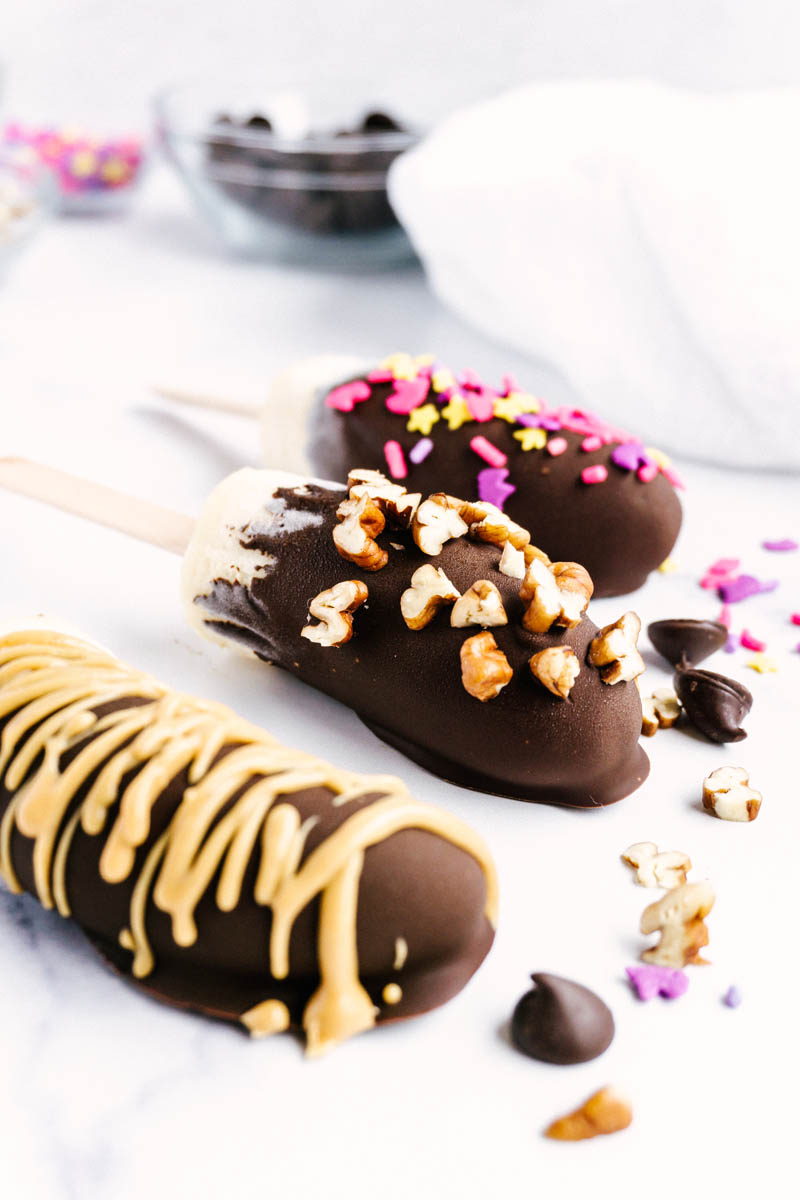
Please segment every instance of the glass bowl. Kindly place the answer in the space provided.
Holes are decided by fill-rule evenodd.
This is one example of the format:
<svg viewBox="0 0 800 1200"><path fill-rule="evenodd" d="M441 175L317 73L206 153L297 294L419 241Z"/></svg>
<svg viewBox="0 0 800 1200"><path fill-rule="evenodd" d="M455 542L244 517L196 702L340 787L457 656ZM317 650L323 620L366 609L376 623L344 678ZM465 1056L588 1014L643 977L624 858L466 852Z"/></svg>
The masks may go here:
<svg viewBox="0 0 800 1200"><path fill-rule="evenodd" d="M38 164L21 163L0 147L0 276L36 234L52 211L54 197L52 181Z"/></svg>
<svg viewBox="0 0 800 1200"><path fill-rule="evenodd" d="M359 269L388 266L413 259L413 251L389 204L386 188L387 170L396 157L418 140L418 131L400 127L380 110L294 90L265 94L242 88L219 95L201 85L166 90L154 100L158 141L199 208L230 248L245 255L307 265Z"/></svg>

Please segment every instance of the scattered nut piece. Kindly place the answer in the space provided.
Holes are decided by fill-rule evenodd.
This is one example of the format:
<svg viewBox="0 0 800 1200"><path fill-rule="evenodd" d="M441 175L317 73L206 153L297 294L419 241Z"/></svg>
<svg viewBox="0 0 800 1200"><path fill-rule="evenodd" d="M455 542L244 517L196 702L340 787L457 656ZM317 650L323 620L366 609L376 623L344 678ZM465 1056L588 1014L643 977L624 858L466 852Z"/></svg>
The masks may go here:
<svg viewBox="0 0 800 1200"><path fill-rule="evenodd" d="M451 625L456 628L462 628L472 625L487 627L508 625L508 620L499 591L491 582L482 579L477 581L456 601L451 614Z"/></svg>
<svg viewBox="0 0 800 1200"><path fill-rule="evenodd" d="M461 646L460 655L463 686L468 693L483 702L495 698L513 677L513 672L504 653L498 647L493 635L488 632L483 632L467 639Z"/></svg>
<svg viewBox="0 0 800 1200"><path fill-rule="evenodd" d="M579 624L593 592L593 583L588 573L580 564L568 562L548 563L536 556L528 566L520 593L520 598L528 604L523 620L523 625L529 632L540 633L548 632L554 624L571 629Z"/></svg>
<svg viewBox="0 0 800 1200"><path fill-rule="evenodd" d="M359 498L345 500L338 506L337 515L342 522L333 529L333 539L340 556L367 571L376 571L382 569L388 561L388 553L381 548L375 539L385 528L385 517L375 501L366 495Z"/></svg>
<svg viewBox="0 0 800 1200"><path fill-rule="evenodd" d="M745 769L736 767L720 767L711 772L704 781L702 798L704 808L724 820L746 822L754 820L759 813L762 801L762 794L749 786L749 774Z"/></svg>
<svg viewBox="0 0 800 1200"><path fill-rule="evenodd" d="M411 578L410 587L402 593L400 601L401 613L407 626L413 630L419 630L425 627L433 618L438 610L446 604L459 600L459 592L441 569L425 563L415 571Z"/></svg>
<svg viewBox="0 0 800 1200"><path fill-rule="evenodd" d="M341 582L317 595L309 604L310 615L319 619L319 624L305 626L301 632L301 636L322 646L330 647L344 645L352 636L353 614L368 598L368 587L361 581L351 580Z"/></svg>
<svg viewBox="0 0 800 1200"><path fill-rule="evenodd" d="M621 856L623 861L635 869L637 882L646 887L661 887L669 889L685 884L687 873L692 866L689 856L679 851L669 851L659 852L656 844L651 842L641 842L629 846Z"/></svg>
<svg viewBox="0 0 800 1200"><path fill-rule="evenodd" d="M408 493L405 487L393 482L377 470L358 469L350 472L348 476L349 495L351 499L358 499L367 496L374 501L394 527L405 529L409 528L421 498L421 493Z"/></svg>
<svg viewBox="0 0 800 1200"><path fill-rule="evenodd" d="M514 549L521 550L530 543L530 533L510 518L500 509L488 502L465 502L449 496L452 504L457 507L463 519L467 524L470 538L500 546L511 545Z"/></svg>
<svg viewBox="0 0 800 1200"><path fill-rule="evenodd" d="M498 571L509 577L521 580L525 578L526 567L524 551L516 549L510 542L505 542L498 566Z"/></svg>
<svg viewBox="0 0 800 1200"><path fill-rule="evenodd" d="M641 956L644 961L672 967L682 967L689 964L702 964L707 961L701 958L699 952L709 942L709 934L703 918L710 912L715 900L714 890L708 881L685 883L669 891L658 901L648 906L642 914L640 930L643 934L661 932L661 939L658 945L643 952Z"/></svg>
<svg viewBox="0 0 800 1200"><path fill-rule="evenodd" d="M661 728L671 728L677 721L681 711L679 702L674 692L667 688L654 690L651 696L642 698L642 736L652 737Z"/></svg>
<svg viewBox="0 0 800 1200"><path fill-rule="evenodd" d="M426 554L433 556L441 553L443 546L448 540L462 536L467 533L468 527L461 518L457 509L453 507L444 493L435 493L420 503L414 514L411 525L412 535L418 547Z"/></svg>
<svg viewBox="0 0 800 1200"><path fill-rule="evenodd" d="M529 661L529 667L533 676L558 698L566 699L580 672L579 660L571 647L558 646L547 648L533 655Z"/></svg>
<svg viewBox="0 0 800 1200"><path fill-rule="evenodd" d="M633 1117L632 1108L628 1099L610 1087L605 1087L592 1095L580 1108L565 1116L554 1121L545 1131L545 1136L554 1140L576 1141L623 1130L631 1124Z"/></svg>
<svg viewBox="0 0 800 1200"><path fill-rule="evenodd" d="M631 682L646 669L637 647L638 636L641 629L641 621L636 613L628 611L617 622L605 626L592 641L589 648L589 662L599 668L603 682L611 685L621 682Z"/></svg>

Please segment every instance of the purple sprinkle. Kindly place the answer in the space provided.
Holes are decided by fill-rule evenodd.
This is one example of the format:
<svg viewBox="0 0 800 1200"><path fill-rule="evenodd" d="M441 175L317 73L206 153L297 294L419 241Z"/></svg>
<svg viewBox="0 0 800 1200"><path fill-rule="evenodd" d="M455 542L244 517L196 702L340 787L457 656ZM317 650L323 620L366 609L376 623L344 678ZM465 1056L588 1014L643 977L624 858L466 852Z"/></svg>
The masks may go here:
<svg viewBox="0 0 800 1200"><path fill-rule="evenodd" d="M516 418L516 423L526 427L541 427L541 418L535 414L529 413L521 413Z"/></svg>
<svg viewBox="0 0 800 1200"><path fill-rule="evenodd" d="M647 1001L658 995L667 998L678 998L688 990L689 980L682 970L656 965L646 965L626 968L626 973L640 1000Z"/></svg>
<svg viewBox="0 0 800 1200"><path fill-rule="evenodd" d="M637 441L633 441L616 446L611 453L611 460L620 468L631 471L635 470L639 467L648 465L651 461L642 443Z"/></svg>
<svg viewBox="0 0 800 1200"><path fill-rule="evenodd" d="M789 538L771 541L763 541L762 546L765 550L777 552L794 551L800 548L800 544L796 541Z"/></svg>
<svg viewBox="0 0 800 1200"><path fill-rule="evenodd" d="M432 450L434 445L433 440L428 437L423 437L413 446L408 455L409 459L415 464L419 465L426 459Z"/></svg>
<svg viewBox="0 0 800 1200"><path fill-rule="evenodd" d="M547 431L553 432L562 429L562 424L560 418L544 415L539 415L533 423L533 424Z"/></svg>
<svg viewBox="0 0 800 1200"><path fill-rule="evenodd" d="M778 580L762 582L750 575L743 574L718 586L717 591L720 598L725 603L738 603L754 595L773 591L780 585Z"/></svg>
<svg viewBox="0 0 800 1200"><path fill-rule="evenodd" d="M508 468L486 468L479 472L477 478L478 495L480 500L493 504L502 510L505 502L516 490L515 486L506 482L509 472Z"/></svg>
<svg viewBox="0 0 800 1200"><path fill-rule="evenodd" d="M734 635L729 633L724 647L724 651L729 654L735 652L737 648L737 641Z"/></svg>
<svg viewBox="0 0 800 1200"><path fill-rule="evenodd" d="M723 1003L730 1008L738 1008L742 1002L741 992L736 985L731 985L723 998Z"/></svg>

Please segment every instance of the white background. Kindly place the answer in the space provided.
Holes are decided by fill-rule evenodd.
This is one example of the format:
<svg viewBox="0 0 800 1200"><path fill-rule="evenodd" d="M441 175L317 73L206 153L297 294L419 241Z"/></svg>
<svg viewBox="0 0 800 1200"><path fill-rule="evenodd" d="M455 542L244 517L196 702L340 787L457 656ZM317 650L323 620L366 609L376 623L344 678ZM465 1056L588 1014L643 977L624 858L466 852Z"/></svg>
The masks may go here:
<svg viewBox="0 0 800 1200"><path fill-rule="evenodd" d="M318 1064L307 1064L289 1037L252 1045L236 1032L168 1011L117 982L100 967L78 933L28 900L0 895L0 1173L3 1195L41 1200L126 1200L130 1197L530 1197L746 1195L775 1172L783 1195L792 1188L797 1069L794 877L799 820L791 750L797 735L799 657L787 613L800 607L800 556L766 556L761 539L800 534L797 480L726 474L681 463L690 484L676 576L657 576L631 601L603 601L592 608L600 624L632 604L644 618L717 615L718 604L696 584L703 567L720 555L740 554L755 574L782 578L779 591L746 604L736 618L767 639L782 669L775 677L745 669L745 653L712 664L745 680L756 696L747 743L725 751L674 730L646 743L654 768L645 788L606 812L570 813L467 793L433 779L372 738L350 713L285 676L198 644L180 622L177 560L20 499L0 495L1 618L58 615L171 683L227 702L289 742L363 771L399 772L419 797L442 803L476 826L488 840L501 870L502 912L496 948L471 985L449 1006L426 1018L361 1037ZM375 354L408 346L496 373L509 360L439 310L417 270L352 278L229 262L219 251L166 172L156 171L129 220L54 223L0 285L0 391L4 453L27 453L193 513L221 474L257 456L255 432L245 422L170 410L147 390L155 376L239 377L256 393L270 373L295 355L328 350ZM17 112L136 121L152 89L170 77L233 62L277 72L332 70L347 51L347 78L368 66L396 75L436 103L535 74L648 73L681 82L722 86L797 78L794 4L583 3L361 6L350 4L260 5L34 3L5 14L5 52L14 67L8 90ZM637 919L654 894L634 886L618 854L642 838L687 851L719 895L711 918L710 967L692 969L689 994L673 1003L634 1001L623 975L643 946ZM618 1035L603 1059L575 1068L547 1067L514 1053L501 1030L532 969L563 973L597 989L615 1010ZM546 1143L541 1127L606 1082L624 1087L634 1101L635 1123L626 1134L576 1146ZM745 765L765 797L762 814L750 827L716 821L698 808L702 777L722 762ZM538 364L523 375L557 399L559 384ZM720 1003L731 982L745 995L735 1013ZM648 653L651 684L667 678Z"/></svg>

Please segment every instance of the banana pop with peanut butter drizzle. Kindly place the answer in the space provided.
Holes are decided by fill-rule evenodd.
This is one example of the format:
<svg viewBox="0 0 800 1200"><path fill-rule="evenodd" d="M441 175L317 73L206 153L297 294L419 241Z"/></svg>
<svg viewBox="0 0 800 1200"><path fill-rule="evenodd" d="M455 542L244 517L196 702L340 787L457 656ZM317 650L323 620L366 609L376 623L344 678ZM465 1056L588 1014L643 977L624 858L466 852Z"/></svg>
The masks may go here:
<svg viewBox="0 0 800 1200"><path fill-rule="evenodd" d="M0 873L11 891L28 891L65 917L73 917L112 966L160 999L236 1022L258 1036L302 1025L313 1055L383 1020L411 1016L441 1004L462 988L492 945L497 900L495 872L487 851L475 832L444 811L416 802L396 778L353 775L280 744L224 707L176 693L85 641L38 629L0 637Z"/></svg>

